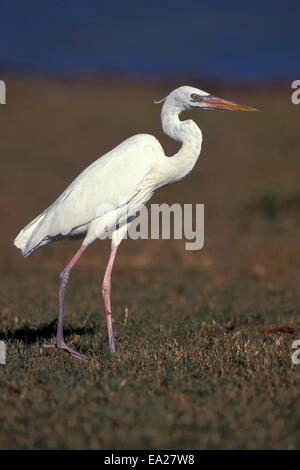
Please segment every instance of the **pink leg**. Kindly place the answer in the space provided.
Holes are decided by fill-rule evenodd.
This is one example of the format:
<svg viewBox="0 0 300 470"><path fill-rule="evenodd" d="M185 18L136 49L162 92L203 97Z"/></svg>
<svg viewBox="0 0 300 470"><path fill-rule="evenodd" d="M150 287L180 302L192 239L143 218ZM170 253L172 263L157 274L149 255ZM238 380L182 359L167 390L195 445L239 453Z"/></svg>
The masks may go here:
<svg viewBox="0 0 300 470"><path fill-rule="evenodd" d="M66 267L61 273L59 278L60 282L59 291L59 312L58 321L57 340L56 345L50 344L44 344L43 347L48 348L55 348L55 347L64 349L74 356L80 359L86 358L86 356L78 352L72 348L65 342L63 332L64 309L64 305L65 293L68 280L69 280L70 272L72 268L86 249L86 246L82 246L77 252L70 262Z"/></svg>
<svg viewBox="0 0 300 470"><path fill-rule="evenodd" d="M111 304L110 300L111 288L111 275L114 262L117 250L117 246L112 245L109 259L102 285L102 293L104 301L106 317L108 333L109 342L110 350L113 353L117 352L113 331L112 321L111 314Z"/></svg>

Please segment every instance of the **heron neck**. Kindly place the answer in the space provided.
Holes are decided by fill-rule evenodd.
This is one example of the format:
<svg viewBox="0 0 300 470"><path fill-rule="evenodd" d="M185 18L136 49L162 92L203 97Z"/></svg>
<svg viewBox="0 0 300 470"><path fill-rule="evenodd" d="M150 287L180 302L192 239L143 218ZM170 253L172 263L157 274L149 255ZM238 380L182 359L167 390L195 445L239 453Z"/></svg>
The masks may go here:
<svg viewBox="0 0 300 470"><path fill-rule="evenodd" d="M202 142L202 133L198 126L191 120L180 121L179 116L182 110L176 107L163 106L161 116L163 131L170 137L176 141L183 143L180 149L173 157L168 159L170 166L176 174L174 178L179 179L183 177L192 170L200 154Z"/></svg>

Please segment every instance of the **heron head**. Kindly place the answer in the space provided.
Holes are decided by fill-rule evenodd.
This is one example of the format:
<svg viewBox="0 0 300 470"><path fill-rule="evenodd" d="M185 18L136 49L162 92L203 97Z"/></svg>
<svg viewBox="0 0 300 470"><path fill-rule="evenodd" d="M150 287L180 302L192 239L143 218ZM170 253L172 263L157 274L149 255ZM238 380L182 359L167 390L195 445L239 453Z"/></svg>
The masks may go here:
<svg viewBox="0 0 300 470"><path fill-rule="evenodd" d="M154 103L160 103L164 102L181 110L194 109L212 109L217 110L217 109L237 111L256 111L256 109L251 107L237 104L236 103L218 98L202 90L193 87L187 86L182 86L172 91L165 99L158 101Z"/></svg>

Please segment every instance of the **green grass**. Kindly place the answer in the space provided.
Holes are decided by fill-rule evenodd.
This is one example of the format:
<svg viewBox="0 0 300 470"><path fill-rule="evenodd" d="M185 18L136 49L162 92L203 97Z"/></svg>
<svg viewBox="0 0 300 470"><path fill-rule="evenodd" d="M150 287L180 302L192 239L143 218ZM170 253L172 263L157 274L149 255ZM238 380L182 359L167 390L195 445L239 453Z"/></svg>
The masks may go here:
<svg viewBox="0 0 300 470"><path fill-rule="evenodd" d="M264 189L259 196L257 201L251 205L248 209L255 211L260 211L266 216L270 218L278 217L288 212L299 212L300 206L300 191L297 186L296 190L289 188L284 190L280 189L280 190L273 188Z"/></svg>
<svg viewBox="0 0 300 470"><path fill-rule="evenodd" d="M115 324L119 353L112 357L108 351L104 320L97 311L86 312L80 307L67 315L67 340L89 355L88 362L80 362L61 351L46 351L41 348L41 342L50 338L54 332L53 326L36 324L35 315L26 323L26 328L16 326L4 330L4 337L7 341L8 363L1 370L1 448L8 448L251 448L295 448L299 443L299 369L291 364L291 344L293 335L278 333L268 334L268 326L277 324L299 325L299 310L279 315L276 311L285 294L276 292L269 296L269 307L240 310L235 301L226 305L224 298L239 296L237 285L232 292L219 292L216 300L220 306L214 309L204 305L200 295L189 293L189 301L179 300L188 292L176 293L176 286L170 281L153 295L151 287L145 288L135 308L129 308L127 316L122 310L120 299L116 305ZM164 297L165 288L173 299L173 306L167 306ZM27 308L38 308L37 303L30 301ZM260 286L256 286L259 295L263 295ZM81 287L78 279L74 287ZM49 310L46 302L44 315Z"/></svg>
<svg viewBox="0 0 300 470"><path fill-rule="evenodd" d="M158 136L170 155L176 148L159 132L159 108L151 105L153 98L166 95L166 89L124 85L117 101L113 85L97 83L19 82L9 80L11 101L0 120L5 139L0 139L0 149L3 160L1 211L3 224L0 239L0 338L7 343L7 365L0 365L0 448L5 449L117 449L148 448L225 449L298 449L300 438L299 381L300 367L291 363L291 343L300 337L299 270L300 266L299 217L296 204L286 204L286 187L296 188L299 175L296 110L282 93L217 91L219 96L257 107L263 111L251 116L235 113L190 114L203 128L204 140L203 153L193 173L184 180L159 192L153 202L205 203L205 248L199 252L185 251L183 241L124 241L119 251L113 276L112 307L118 354L110 356L100 289L108 251L107 242L97 242L88 249L72 273L67 291L65 323L67 341L90 357L88 361L80 362L63 351L43 350L41 344L54 338L56 329L58 274L77 249L78 243L58 243L41 250L25 261L10 242L20 228L53 200L90 161L132 133L148 131ZM279 211L276 195L261 196L267 192L274 187L279 196ZM116 102L113 113L110 109L113 98ZM121 111L115 114L117 104Z"/></svg>

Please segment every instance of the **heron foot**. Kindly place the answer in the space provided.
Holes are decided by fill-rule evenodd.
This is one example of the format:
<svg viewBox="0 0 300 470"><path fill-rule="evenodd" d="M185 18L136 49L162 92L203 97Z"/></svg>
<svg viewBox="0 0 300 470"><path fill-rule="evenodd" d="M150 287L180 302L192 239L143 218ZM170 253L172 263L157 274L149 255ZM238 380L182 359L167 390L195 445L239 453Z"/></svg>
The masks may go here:
<svg viewBox="0 0 300 470"><path fill-rule="evenodd" d="M85 355L77 351L63 341L59 344L61 345L53 344L45 344L41 345L45 348L50 349L62 349L66 350L69 354L75 357L80 360L88 359L88 356Z"/></svg>

